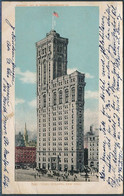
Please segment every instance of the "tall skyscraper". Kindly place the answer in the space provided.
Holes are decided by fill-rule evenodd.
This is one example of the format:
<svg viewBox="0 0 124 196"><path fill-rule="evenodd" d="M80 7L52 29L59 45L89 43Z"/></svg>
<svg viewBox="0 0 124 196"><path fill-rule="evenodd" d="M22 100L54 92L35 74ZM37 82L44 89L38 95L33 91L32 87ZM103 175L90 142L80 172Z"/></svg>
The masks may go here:
<svg viewBox="0 0 124 196"><path fill-rule="evenodd" d="M71 74L67 75L67 51L68 39L60 36L55 30L51 30L50 33L47 33L45 38L40 41L36 42L37 58L36 56L37 66L37 167L42 169L63 170L76 170L80 171L83 170L84 162L84 149L83 145L84 139L84 96L85 78L85 74L76 71Z"/></svg>

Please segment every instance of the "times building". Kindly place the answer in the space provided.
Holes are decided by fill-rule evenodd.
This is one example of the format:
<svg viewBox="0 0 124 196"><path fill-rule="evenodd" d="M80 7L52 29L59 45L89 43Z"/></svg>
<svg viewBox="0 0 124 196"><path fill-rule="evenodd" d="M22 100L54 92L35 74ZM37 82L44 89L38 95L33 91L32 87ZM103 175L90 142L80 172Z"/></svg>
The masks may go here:
<svg viewBox="0 0 124 196"><path fill-rule="evenodd" d="M45 38L40 41L36 42L37 58L36 56L37 66L37 168L42 169L52 170L67 171L82 171L84 166L84 101L85 74L76 71L71 74L67 75L67 51L68 39L60 36L55 30L51 30L50 33L47 33Z"/></svg>

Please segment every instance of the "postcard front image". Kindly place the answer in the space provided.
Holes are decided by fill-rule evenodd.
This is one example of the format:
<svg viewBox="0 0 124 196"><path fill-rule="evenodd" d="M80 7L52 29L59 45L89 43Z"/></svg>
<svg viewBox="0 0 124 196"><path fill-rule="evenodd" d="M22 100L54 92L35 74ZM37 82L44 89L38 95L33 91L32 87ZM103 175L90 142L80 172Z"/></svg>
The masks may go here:
<svg viewBox="0 0 124 196"><path fill-rule="evenodd" d="M121 26L120 6L118 10L117 14L113 6L104 4L104 17L102 17L101 4L94 3L89 6L87 3L79 5L74 4L66 5L62 3L61 5L57 4L33 3L30 2L30 6L26 3L16 3L12 5L15 13L14 23L7 18L5 23L15 35L15 51L13 59L7 66L15 65L14 69L15 75L15 83L10 84L11 97L14 97L12 104L14 108L14 116L7 119L8 127L10 119L13 125L13 131L12 135L6 131L2 137L12 138L10 143L14 153L8 153L7 157L13 168L12 177L4 173L8 177L8 181L3 180L8 184L4 190L12 191L9 187L9 183L13 183L12 193L18 193L22 182L24 186L21 193L29 193L25 184L27 182L31 188L32 193L40 193L41 187L44 187L43 193L50 193L46 186L50 185L54 194L55 192L52 187L56 187L56 193L65 193L69 187L69 193L73 193L75 185L80 187L78 193L83 193L82 187L86 184L84 193L89 193L89 187L94 185L100 184L96 192L100 193L100 187L107 186L106 192L110 192L114 191L113 186L117 192L120 190L122 179L121 175L122 169L121 163L122 157L121 138L122 120L122 113L117 108L122 104L118 97L122 92L116 88L116 79L121 88L122 82L121 69L116 67L112 68L117 53L121 55L121 49L122 45L118 41L113 59L112 48L115 46L110 46L111 40L122 38L113 38L111 33L109 37L109 31L113 28L113 21L117 21L116 26ZM106 21L108 10L114 15L110 15L110 28ZM117 151L118 169L115 166L115 150ZM11 78L12 74L6 78L5 72L3 72L4 78L11 83ZM118 126L118 130L115 137L115 130L112 126ZM11 36L8 45L10 41L8 53L11 52ZM113 91L114 84L117 91ZM115 99L119 103L114 105ZM117 171L121 171L115 178ZM109 69L110 62L112 64ZM111 108L108 107L109 102ZM6 147L8 151L9 145ZM107 78L105 84L105 77ZM110 171L110 164L112 166ZM8 171L10 166L8 165Z"/></svg>

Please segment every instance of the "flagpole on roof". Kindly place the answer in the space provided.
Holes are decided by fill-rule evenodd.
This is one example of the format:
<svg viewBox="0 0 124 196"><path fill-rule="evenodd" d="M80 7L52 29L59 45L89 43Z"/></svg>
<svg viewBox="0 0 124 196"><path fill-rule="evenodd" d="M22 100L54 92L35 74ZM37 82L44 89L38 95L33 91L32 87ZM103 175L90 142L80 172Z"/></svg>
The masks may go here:
<svg viewBox="0 0 124 196"><path fill-rule="evenodd" d="M54 16L52 12L52 30L54 30Z"/></svg>
<svg viewBox="0 0 124 196"><path fill-rule="evenodd" d="M55 18L53 17L57 17L58 18L59 17L58 13L54 11L52 15L52 30L54 30L55 24Z"/></svg>

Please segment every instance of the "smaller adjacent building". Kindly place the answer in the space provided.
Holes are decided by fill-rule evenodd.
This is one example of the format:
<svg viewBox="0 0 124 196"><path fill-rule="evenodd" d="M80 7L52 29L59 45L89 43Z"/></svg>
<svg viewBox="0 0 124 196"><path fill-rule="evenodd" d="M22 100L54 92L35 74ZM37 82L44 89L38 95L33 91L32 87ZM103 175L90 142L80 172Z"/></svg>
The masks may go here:
<svg viewBox="0 0 124 196"><path fill-rule="evenodd" d="M15 146L25 147L23 146L30 147L36 147L37 144L35 136L32 140L29 140L29 139L28 135L31 133L28 133L26 125L26 122L25 124L24 133L23 135L20 131L16 136L15 134Z"/></svg>
<svg viewBox="0 0 124 196"><path fill-rule="evenodd" d="M25 124L24 135L19 132L19 134L15 136L15 168L24 168L28 166L33 168L36 167L36 140L33 140L29 141L28 137L28 133L26 125L26 122Z"/></svg>
<svg viewBox="0 0 124 196"><path fill-rule="evenodd" d="M36 140L32 140L28 142L28 145L31 147L36 147L37 143Z"/></svg>
<svg viewBox="0 0 124 196"><path fill-rule="evenodd" d="M20 167L24 168L22 167L28 166L34 168L36 165L36 147L27 147L23 146L25 147L21 147L17 146L19 147L15 147L15 166L16 168Z"/></svg>
<svg viewBox="0 0 124 196"><path fill-rule="evenodd" d="M90 132L87 132L86 136L85 134L85 149L88 149L88 162L88 166L96 171L99 171L99 136L97 128L94 132L93 130L93 126L90 126ZM84 160L86 164L87 160L86 160ZM86 158L87 159L87 155Z"/></svg>

